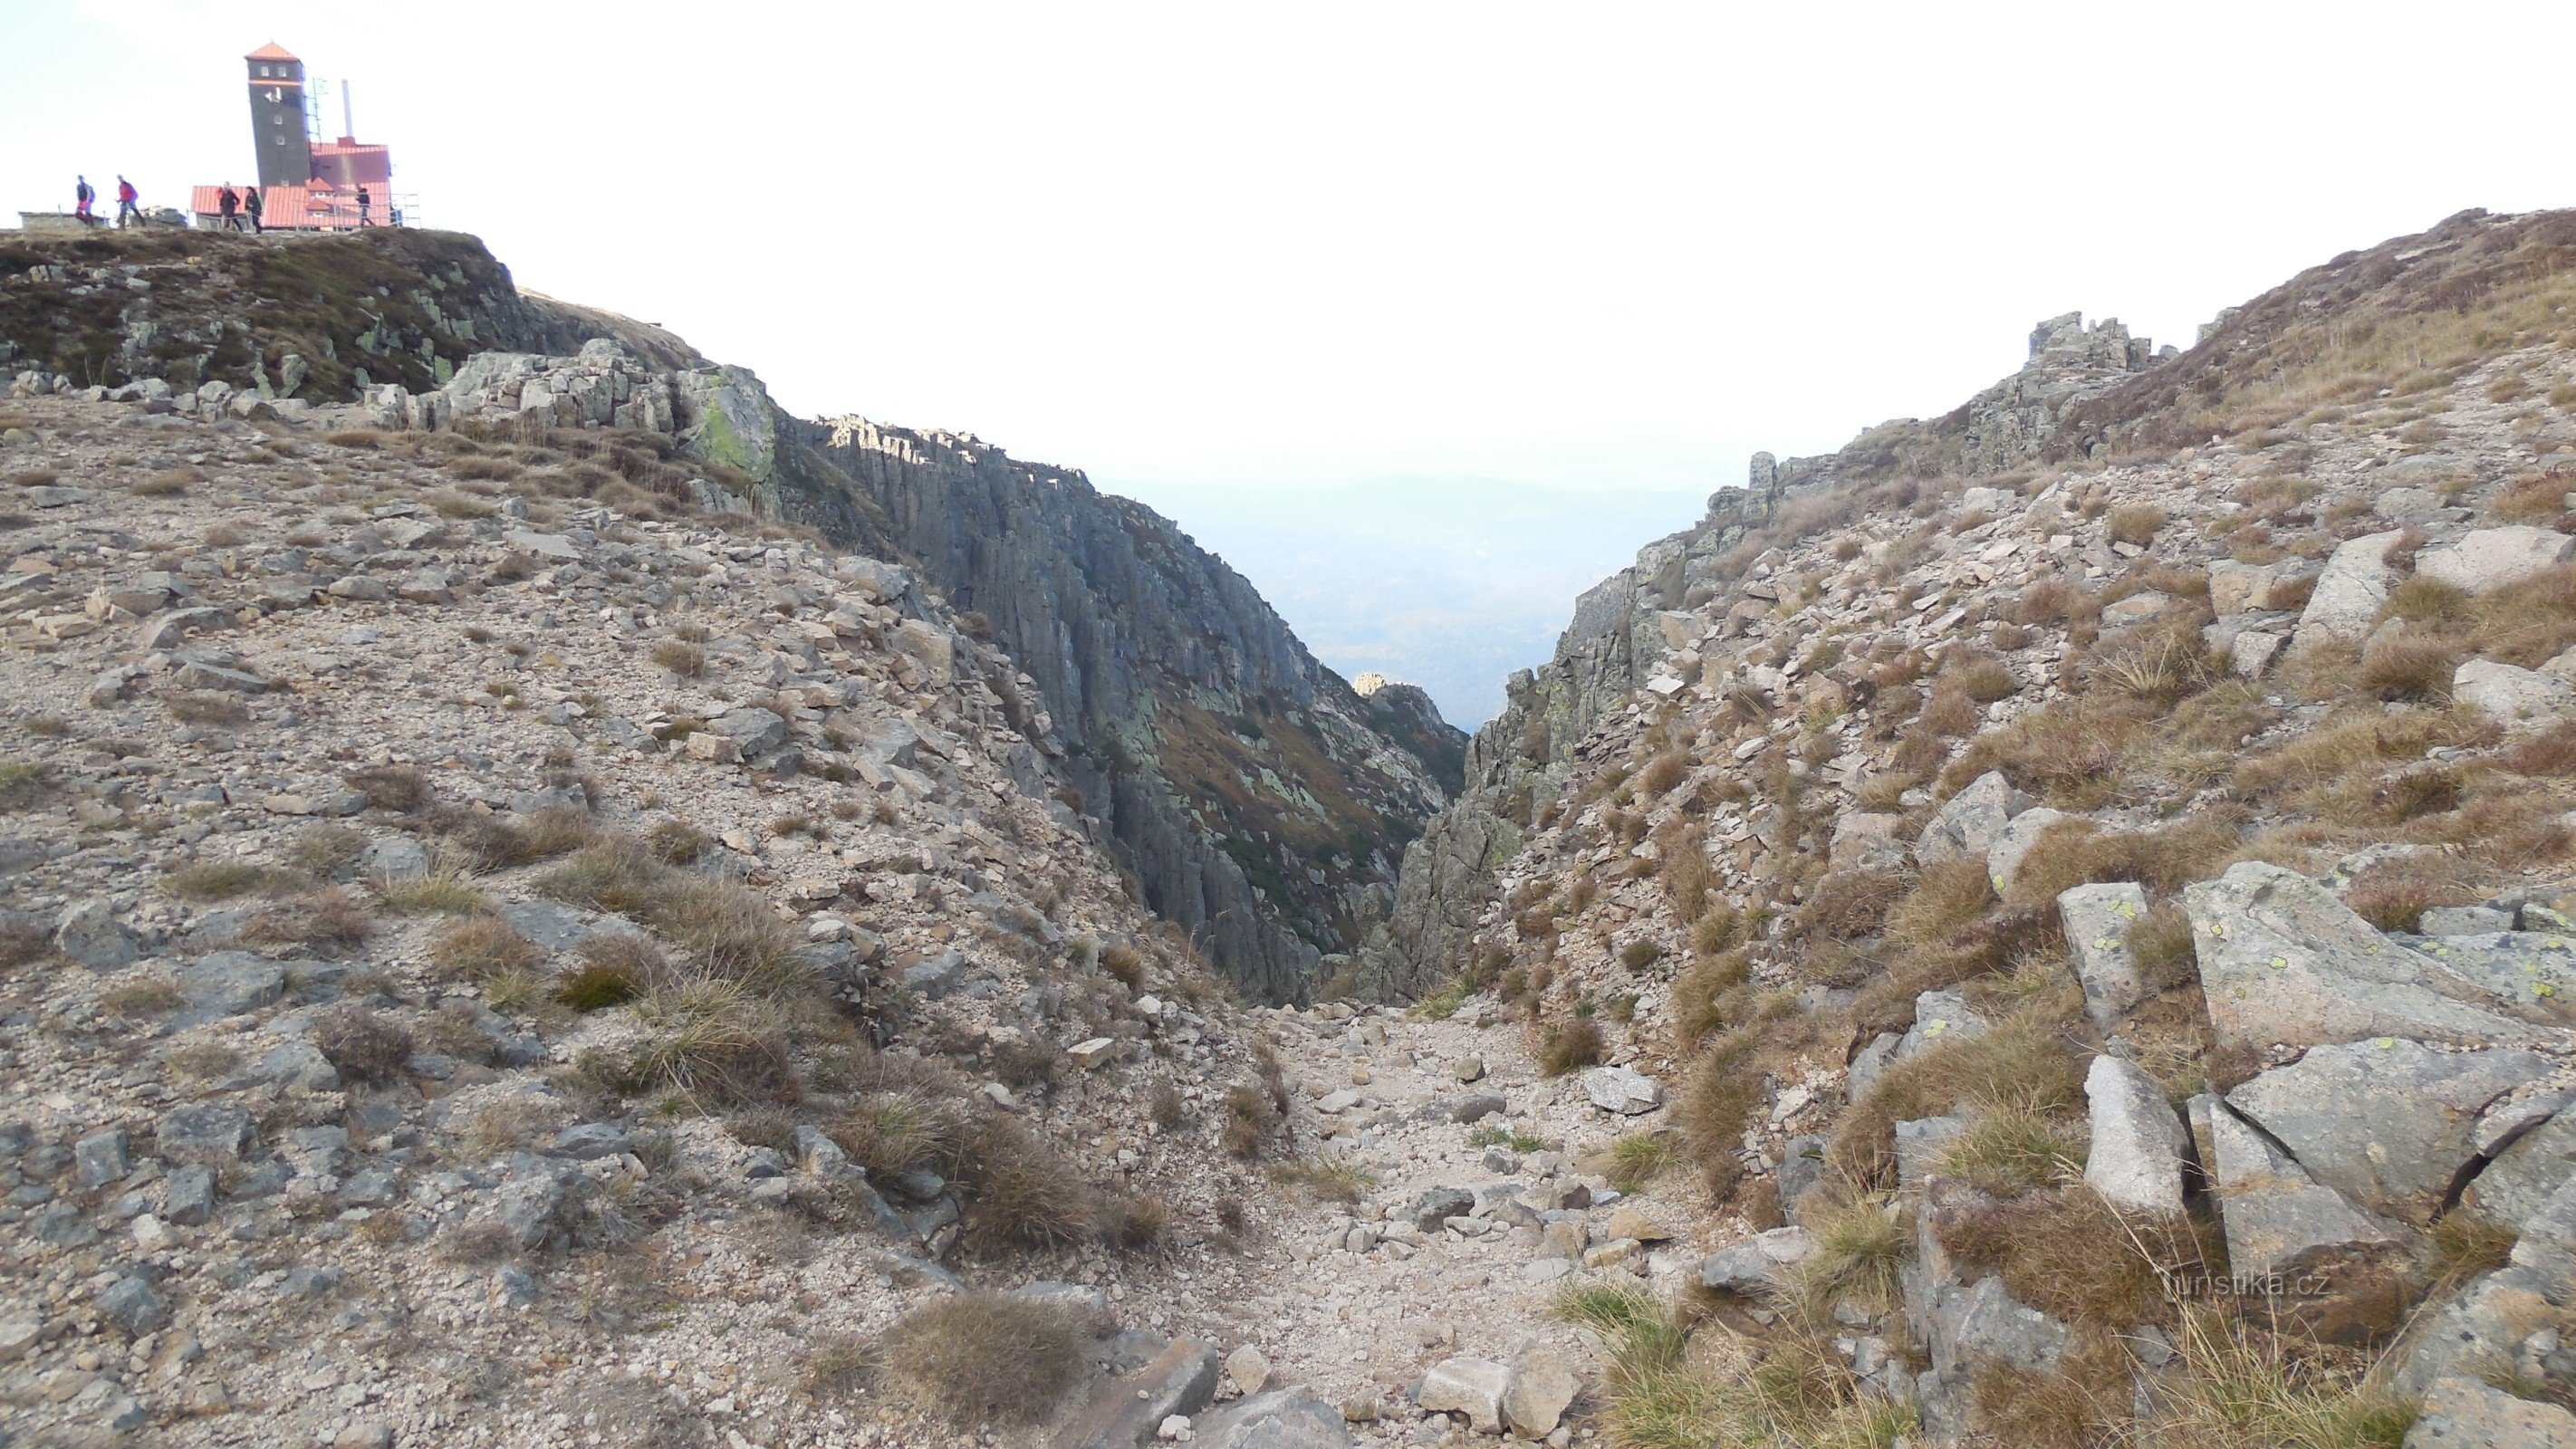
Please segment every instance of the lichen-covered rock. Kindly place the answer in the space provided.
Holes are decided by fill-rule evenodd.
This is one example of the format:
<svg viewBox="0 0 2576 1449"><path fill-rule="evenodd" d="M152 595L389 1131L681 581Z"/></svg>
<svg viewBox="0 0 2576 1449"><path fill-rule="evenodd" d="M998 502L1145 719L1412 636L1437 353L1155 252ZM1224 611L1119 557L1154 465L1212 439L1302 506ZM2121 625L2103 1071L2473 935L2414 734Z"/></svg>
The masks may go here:
<svg viewBox="0 0 2576 1449"><path fill-rule="evenodd" d="M2506 1013L2502 1002L2433 959L2389 940L2315 881L2268 862L2247 861L2231 866L2219 880L2190 885L2184 893L2211 1022L2222 1048L2261 1050L2277 1045L2302 1047L2388 1037L2471 1044L2538 1045L2552 1033Z"/></svg>
<svg viewBox="0 0 2576 1449"><path fill-rule="evenodd" d="M2091 1146L2084 1175L2086 1183L2107 1200L2121 1207L2178 1214L2183 1209L2183 1165L2190 1146L2187 1132L2161 1085L2131 1062L2103 1054L2093 1059L2085 1082L2090 1111Z"/></svg>
<svg viewBox="0 0 2576 1449"><path fill-rule="evenodd" d="M2316 1183L2302 1167L2216 1097L2194 1098L2193 1121L2209 1140L2211 1186L2218 1200L2231 1271L2248 1290L2269 1299L2282 1314L2335 1341L2365 1341L2392 1326L2403 1304L2402 1285L2392 1264L2400 1240L2387 1224L2359 1210L2332 1189Z"/></svg>
<svg viewBox="0 0 2576 1449"><path fill-rule="evenodd" d="M2303 610L2293 640L2302 649L2329 641L2359 641L2374 627L2396 577L2387 557L2404 536L2402 530L2391 530L2345 541L2330 555Z"/></svg>
<svg viewBox="0 0 2576 1449"><path fill-rule="evenodd" d="M2391 1214L2437 1207L2463 1167L2480 1152L2479 1125L2483 1115L2515 1090L2547 1080L2555 1071L2552 1058L2524 1049L2440 1052L2397 1037L2312 1047L2295 1063L2267 1070L2227 1095L2228 1104L2279 1142L2312 1178L2365 1206Z"/></svg>
<svg viewBox="0 0 2576 1449"><path fill-rule="evenodd" d="M1918 863L1927 867L1960 857L1983 858L2011 818L2012 788L2001 772L1988 771L1950 797L1926 825L1914 846Z"/></svg>
<svg viewBox="0 0 2576 1449"><path fill-rule="evenodd" d="M2451 585L2473 595L2482 594L2530 578L2576 558L2576 536L2524 524L2471 530L2452 543L2420 550L2415 559L2415 576Z"/></svg>
<svg viewBox="0 0 2576 1449"><path fill-rule="evenodd" d="M2084 993L2088 1016L2105 1033L2115 1030L2144 995L2135 960L2128 946L2128 931L2148 910L2144 888L2132 882L2082 884L2062 892L2057 899L2061 930L2075 958L2076 971Z"/></svg>

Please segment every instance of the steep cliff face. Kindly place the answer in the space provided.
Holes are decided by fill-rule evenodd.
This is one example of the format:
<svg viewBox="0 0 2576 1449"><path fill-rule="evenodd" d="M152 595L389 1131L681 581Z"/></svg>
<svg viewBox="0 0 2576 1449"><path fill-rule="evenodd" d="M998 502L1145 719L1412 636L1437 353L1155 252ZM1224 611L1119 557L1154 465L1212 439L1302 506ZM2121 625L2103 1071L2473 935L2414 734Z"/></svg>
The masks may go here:
<svg viewBox="0 0 2576 1449"><path fill-rule="evenodd" d="M1439 776L1462 740L1423 700L1365 698L1315 661L1249 583L1148 508L1097 492L1079 472L1020 461L968 435L914 432L849 417L791 431L830 477L857 502L861 528L875 528L1012 653L1046 702L1084 802L1108 827L1116 851L1158 913L1186 928L1231 977L1269 1000L1306 995L1323 958L1348 949L1372 887L1390 884L1403 846L1449 796Z"/></svg>

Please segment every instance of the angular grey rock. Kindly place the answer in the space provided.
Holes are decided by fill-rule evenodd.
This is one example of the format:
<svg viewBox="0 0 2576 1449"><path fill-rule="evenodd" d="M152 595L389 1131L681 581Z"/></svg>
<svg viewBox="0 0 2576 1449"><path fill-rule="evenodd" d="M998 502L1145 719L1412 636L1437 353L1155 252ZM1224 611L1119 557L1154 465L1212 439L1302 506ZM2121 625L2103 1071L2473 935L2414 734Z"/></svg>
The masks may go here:
<svg viewBox="0 0 2576 1449"><path fill-rule="evenodd" d="M2089 1017L2106 1034L2116 1028L2143 997L2143 989L2127 939L2129 929L2148 911L2144 889L2133 882L2082 884L2060 893L2057 902L2062 932L2073 954Z"/></svg>
<svg viewBox="0 0 2576 1449"><path fill-rule="evenodd" d="M394 834L372 840L360 857L359 865L362 872L372 878L398 880L418 879L427 875L430 867L427 851L416 837L406 834Z"/></svg>
<svg viewBox="0 0 2576 1449"><path fill-rule="evenodd" d="M294 1037L282 1042L266 1051L249 1070L251 1080L274 1085L291 1086L316 1091L333 1091L343 1085L338 1071L308 1038Z"/></svg>
<svg viewBox="0 0 2576 1449"><path fill-rule="evenodd" d="M1415 1196L1404 1210L1403 1217L1425 1233L1439 1231L1449 1217L1471 1215L1475 1205L1475 1194L1463 1188L1442 1187L1427 1190Z"/></svg>
<svg viewBox="0 0 2576 1449"><path fill-rule="evenodd" d="M239 627L235 615L228 610L206 607L180 609L159 615L145 622L136 634L137 647L148 652L168 651L178 648L191 634L233 629Z"/></svg>
<svg viewBox="0 0 2576 1449"><path fill-rule="evenodd" d="M1516 1352L1509 1365L1509 1376L1500 1407L1505 1427L1517 1436L1541 1441L1557 1429L1564 1413L1582 1387L1579 1377L1557 1352L1542 1343L1533 1343Z"/></svg>
<svg viewBox="0 0 2576 1449"><path fill-rule="evenodd" d="M2001 773L1989 770L1944 802L1918 838L1914 851L1919 865L1927 867L1960 857L1985 858L1993 842L2009 822L2013 789Z"/></svg>
<svg viewBox="0 0 2576 1449"><path fill-rule="evenodd" d="M256 1139L250 1114L240 1106L224 1101L201 1101L168 1110L159 1120L154 1147L158 1156L170 1164L201 1164L218 1171L241 1160Z"/></svg>
<svg viewBox="0 0 2576 1449"><path fill-rule="evenodd" d="M2565 1351L2556 1325L2558 1309L2576 1287L2576 1182L2562 1183L2541 1210L2526 1218L2507 1265L2478 1279L2431 1317L2393 1377L2393 1386L2401 1393L2421 1393L2440 1378L2453 1374L2476 1375L2507 1367L2528 1373L2533 1360L2557 1357ZM2564 1359L2557 1374L2564 1383Z"/></svg>
<svg viewBox="0 0 2576 1449"><path fill-rule="evenodd" d="M170 1322L170 1310L147 1279L137 1275L128 1275L119 1279L97 1295L93 1302L100 1314L133 1338L158 1331Z"/></svg>
<svg viewBox="0 0 2576 1449"><path fill-rule="evenodd" d="M2481 713L2512 730L2542 727L2576 711L2576 688L2546 674L2481 658L2470 658L2456 666L2451 683L2453 702Z"/></svg>
<svg viewBox="0 0 2576 1449"><path fill-rule="evenodd" d="M189 689L253 694L264 693L269 687L268 681L245 671L209 660L182 655L182 662L172 677L181 686Z"/></svg>
<svg viewBox="0 0 2576 1449"><path fill-rule="evenodd" d="M940 1000L947 996L963 979L967 964L962 954L952 948L939 952L913 965L903 968L899 979L904 986L930 1000Z"/></svg>
<svg viewBox="0 0 2576 1449"><path fill-rule="evenodd" d="M2210 1177L2228 1239L2228 1267L2247 1277L2295 1277L2307 1270L2329 1271L2350 1261L2372 1261L2399 1246L2396 1235L2317 1180L2213 1095L2195 1099L2195 1123L2204 1113L2210 1135Z"/></svg>
<svg viewBox="0 0 2576 1449"><path fill-rule="evenodd" d="M50 1246L68 1248L85 1246L99 1241L99 1230L87 1221L78 1206L68 1201L57 1200L40 1207L26 1222L26 1233L36 1241Z"/></svg>
<svg viewBox="0 0 2576 1449"><path fill-rule="evenodd" d="M1987 855L1988 875L1998 895L2009 894L2016 882L2021 864L2051 827L2072 817L2050 808L2036 806L2013 817L1990 843Z"/></svg>
<svg viewBox="0 0 2576 1449"><path fill-rule="evenodd" d="M1271 1370L1268 1362L1257 1346L1248 1343L1240 1346L1225 1358L1224 1365L1227 1377L1243 1395L1261 1394L1267 1385Z"/></svg>
<svg viewBox="0 0 2576 1449"><path fill-rule="evenodd" d="M2517 1088L2544 1081L2553 1073L2553 1059L2525 1049L2438 1053L2407 1039L2379 1038L2372 1041L2313 1047L2298 1062L2266 1071L2227 1095L2227 1103L2285 1147L2311 1178L2361 1205L2385 1212L2437 1207L2460 1171L2481 1150L2477 1131L2483 1111Z"/></svg>
<svg viewBox="0 0 2576 1449"><path fill-rule="evenodd" d="M1923 992L1916 998L1915 1023L1895 1047L1890 1061L1907 1060L1936 1045L1951 1041L1978 1039L1990 1029L1990 1023L1966 1003L1962 992L1945 989Z"/></svg>
<svg viewBox="0 0 2576 1449"><path fill-rule="evenodd" d="M2470 531L2453 543L2419 550L2415 560L2415 576L2451 585L2475 596L2536 576L2576 558L2576 536L2522 524Z"/></svg>
<svg viewBox="0 0 2576 1449"><path fill-rule="evenodd" d="M2359 641L2371 631L2396 579L2386 557L2403 536L2403 530L2392 530L2345 541L2330 556L2302 613L2294 636L2297 646L2305 649L2326 640Z"/></svg>
<svg viewBox="0 0 2576 1449"><path fill-rule="evenodd" d="M2403 1442L2403 1449L2576 1449L2576 1416L2557 1404L2520 1398L2472 1377L2452 1376L2435 1381L2425 1395L2420 1415Z"/></svg>
<svg viewBox="0 0 2576 1449"><path fill-rule="evenodd" d="M1604 1111L1627 1115L1637 1115L1657 1110L1664 1102L1664 1090L1654 1081L1626 1066L1588 1068L1582 1075L1583 1090L1592 1105Z"/></svg>
<svg viewBox="0 0 2576 1449"><path fill-rule="evenodd" d="M1815 1253L1815 1239L1807 1229L1792 1226L1765 1231L1721 1249L1702 1260L1698 1274L1703 1287L1747 1296L1770 1286L1777 1270L1804 1262Z"/></svg>
<svg viewBox="0 0 2576 1449"><path fill-rule="evenodd" d="M161 1217L172 1223L185 1226L201 1225L210 1218L214 1206L216 1182L213 1167L202 1162L179 1166L168 1175Z"/></svg>
<svg viewBox="0 0 2576 1449"><path fill-rule="evenodd" d="M2218 881L2193 884L2184 891L2209 1013L2221 1047L2262 1051L2275 1045L2308 1046L2390 1036L2433 1041L2536 1045L2552 1035L2502 1012L2502 1003L2431 958L2393 943L2316 882L2266 861L2234 864Z"/></svg>
<svg viewBox="0 0 2576 1449"><path fill-rule="evenodd" d="M1152 1360L1128 1375L1107 1375L1096 1382L1085 1408L1054 1442L1069 1449L1129 1449L1153 1442L1161 1422L1174 1415L1195 1415L1213 1400L1220 1374L1220 1360L1211 1346L1184 1338L1170 1343Z"/></svg>
<svg viewBox="0 0 2576 1449"><path fill-rule="evenodd" d="M2046 1373L2056 1369L2071 1336L2066 1326L2042 1311L2020 1302L2010 1293L2000 1276L1988 1275L1971 1284L1965 1292L1946 1295L1929 1333L1934 1371L1946 1379L1971 1371L1983 1361L1997 1361L2029 1373Z"/></svg>
<svg viewBox="0 0 2576 1449"><path fill-rule="evenodd" d="M2550 931L2509 931L2434 936L2428 929L2427 938L2410 942L2414 950L2436 961L2456 977L2490 993L2522 1013L2547 1021L2553 1011L2576 999L2576 938ZM2426 911L2424 925L2436 924L2434 911ZM2503 914L2480 911L2481 916Z"/></svg>
<svg viewBox="0 0 2576 1449"><path fill-rule="evenodd" d="M1496 1093L1477 1093L1458 1099L1446 1109L1449 1120L1461 1124L1472 1124L1490 1116L1501 1115L1507 1111L1507 1099Z"/></svg>
<svg viewBox="0 0 2576 1449"><path fill-rule="evenodd" d="M1806 1195L1822 1184L1824 1176L1826 1139L1820 1136L1804 1135L1789 1138L1783 1143L1780 1164L1776 1171L1776 1181L1782 1212L1791 1224L1798 1224Z"/></svg>
<svg viewBox="0 0 2576 1449"><path fill-rule="evenodd" d="M1901 1186L1910 1188L1922 1185L1936 1171L1941 1156L1952 1140L1966 1129L1966 1118L1952 1114L1928 1118L1904 1120L1894 1125L1894 1141Z"/></svg>
<svg viewBox="0 0 2576 1449"><path fill-rule="evenodd" d="M112 970L131 964L140 955L135 944L106 901L94 899L77 903L63 911L52 934L55 947L66 957L93 970Z"/></svg>
<svg viewBox="0 0 2576 1449"><path fill-rule="evenodd" d="M745 707L726 712L709 721L708 728L734 741L744 757L754 756L777 747L786 740L786 721L768 709Z"/></svg>
<svg viewBox="0 0 2576 1449"><path fill-rule="evenodd" d="M1507 1365L1487 1359L1458 1356L1440 1361L1425 1374L1415 1401L1426 1412L1453 1412L1465 1416L1476 1433L1488 1434L1503 1433L1502 1402L1511 1375Z"/></svg>
<svg viewBox="0 0 2576 1449"><path fill-rule="evenodd" d="M2520 1232L2543 1210L2561 1187L2576 1177L2576 1114L2563 1111L2510 1140L2463 1190L2462 1203L2492 1221Z"/></svg>
<svg viewBox="0 0 2576 1449"><path fill-rule="evenodd" d="M2093 1058L2086 1081L2092 1146L2083 1178L2106 1201L2125 1208L2177 1214L2183 1210L2183 1165L2190 1146L2187 1132L2161 1085L2134 1064L2105 1054Z"/></svg>
<svg viewBox="0 0 2576 1449"><path fill-rule="evenodd" d="M277 1002L283 995L286 969L278 963L243 951L222 951L209 953L178 974L177 985L188 1007L181 1021L193 1024L246 1014Z"/></svg>
<svg viewBox="0 0 2576 1449"><path fill-rule="evenodd" d="M1847 1070L1845 1091L1847 1102L1856 1103L1864 1097L1894 1057L1906 1038L1896 1032L1881 1032L1855 1055Z"/></svg>
<svg viewBox="0 0 2576 1449"><path fill-rule="evenodd" d="M1200 1449L1352 1449L1355 1443L1341 1411L1302 1385L1253 1394L1193 1420L1190 1441Z"/></svg>
<svg viewBox="0 0 2576 1449"><path fill-rule="evenodd" d="M2478 936L2511 933L2515 925L2513 913L2482 906L2464 907L2432 907L2422 912L2416 932L2425 937ZM2425 947L2429 954L2438 954Z"/></svg>
<svg viewBox="0 0 2576 1449"><path fill-rule="evenodd" d="M567 1199L564 1183L555 1173L541 1169L520 1169L504 1180L474 1217L479 1221L498 1225L512 1243L524 1250L541 1246L552 1233L556 1217Z"/></svg>
<svg viewBox="0 0 2576 1449"><path fill-rule="evenodd" d="M78 1183L85 1190L94 1190L121 1179L132 1169L129 1135L122 1128L110 1128L86 1136L75 1142L74 1155Z"/></svg>
<svg viewBox="0 0 2576 1449"><path fill-rule="evenodd" d="M1852 811L1836 821L1829 850L1831 864L1833 869L1883 869L1900 867L1905 863L1906 850L1896 837L1895 828L1904 822L1901 815Z"/></svg>

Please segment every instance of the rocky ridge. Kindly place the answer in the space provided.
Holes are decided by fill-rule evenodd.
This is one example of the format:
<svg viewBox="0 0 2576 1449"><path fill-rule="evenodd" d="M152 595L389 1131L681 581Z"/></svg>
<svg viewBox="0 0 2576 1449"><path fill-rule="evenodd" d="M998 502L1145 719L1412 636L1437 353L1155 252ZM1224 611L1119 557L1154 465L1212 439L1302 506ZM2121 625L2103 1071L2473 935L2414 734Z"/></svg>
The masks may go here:
<svg viewBox="0 0 2576 1449"><path fill-rule="evenodd" d="M1694 1204L1725 1247L1694 1275L1721 1305L1681 1315L1697 1356L1818 1372L1830 1402L1793 1409L1656 1357L1652 1332L1604 1323L1646 1412L1696 1394L1704 1430L1885 1443L2281 1442L2220 1414L2213 1386L2271 1342L2311 1364L2314 1412L2347 1416L2359 1442L2558 1444L2576 1431L2560 1314L2576 1286L2561 1217L2576 1200L2556 1139L2572 1069L2560 963L2574 953L2565 743L2576 736L2576 620L2567 612L2576 395L2565 287L2571 217L2467 215L2319 268L2232 312L2179 357L2045 323L2029 371L1944 419L1883 425L1831 458L1772 465L1583 600L1552 664L1513 681L1511 709L1470 744L1467 791L1411 851L1390 924L1363 956L1381 989L1501 1006L1548 1064L1628 1067L1671 1095L1616 1154L1650 1172L1646 1202ZM2344 1376L2323 1344L2368 1345L2390 1368ZM2042 1245L2129 1242L2088 1265Z"/></svg>
<svg viewBox="0 0 2576 1449"><path fill-rule="evenodd" d="M48 390L115 385L152 404L180 395L255 396L288 415L315 402L361 395L386 429L604 428L650 439L697 462L699 475L670 483L687 505L806 526L853 548L908 562L977 629L1024 662L1051 723L1038 733L1067 775L1067 797L1103 820L1112 851L1156 910L1191 934L1229 977L1268 1000L1302 1000L1319 976L1340 973L1367 912L1383 909L1405 844L1455 787L1459 734L1427 709L1372 705L1312 658L1249 584L1149 509L1098 493L1078 471L1021 462L971 436L924 433L848 418L812 423L785 416L748 369L712 364L658 329L519 293L476 241L444 234L387 231L384 238L242 240L191 233L147 245L102 238L17 247L0 258L0 355Z"/></svg>

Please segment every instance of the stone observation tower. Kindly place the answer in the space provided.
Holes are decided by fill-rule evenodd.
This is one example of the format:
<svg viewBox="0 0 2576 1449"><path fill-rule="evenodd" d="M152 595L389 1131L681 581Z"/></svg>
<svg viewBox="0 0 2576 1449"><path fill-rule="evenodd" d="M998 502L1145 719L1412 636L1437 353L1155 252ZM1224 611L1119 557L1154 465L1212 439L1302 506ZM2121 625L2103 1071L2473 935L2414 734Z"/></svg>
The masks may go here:
<svg viewBox="0 0 2576 1449"><path fill-rule="evenodd" d="M263 228L273 231L326 231L356 228L362 221L356 193L366 187L371 204L363 219L370 225L403 225L408 201L393 194L389 148L355 139L347 83L341 82L343 123L337 139L323 139L323 123L303 61L272 41L245 56L253 132L254 174L264 202ZM191 209L198 227L220 226L221 182L193 188Z"/></svg>
<svg viewBox="0 0 2576 1449"><path fill-rule="evenodd" d="M302 61L272 41L246 56L256 152L257 181L262 190L306 186L313 178Z"/></svg>

